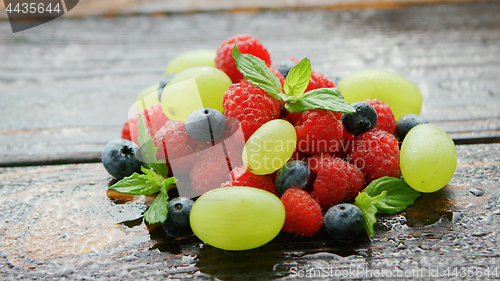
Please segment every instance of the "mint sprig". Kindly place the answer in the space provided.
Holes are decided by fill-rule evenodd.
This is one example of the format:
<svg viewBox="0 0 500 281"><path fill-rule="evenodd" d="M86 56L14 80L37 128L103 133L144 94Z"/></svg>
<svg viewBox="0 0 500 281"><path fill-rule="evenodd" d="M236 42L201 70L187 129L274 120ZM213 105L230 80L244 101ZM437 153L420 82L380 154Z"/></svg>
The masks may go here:
<svg viewBox="0 0 500 281"><path fill-rule="evenodd" d="M286 99L285 108L291 113L314 109L320 109L333 111L347 113L354 113L355 109L345 101L342 95L338 89L334 88L322 88L309 91L303 94L298 98L293 97L289 97Z"/></svg>
<svg viewBox="0 0 500 281"><path fill-rule="evenodd" d="M410 205L414 204L414 202L421 194L408 186L404 180L386 176L373 181L362 191L366 192L369 196L375 196L384 192L386 192L385 198L374 205L378 208L378 213L385 214L393 214L404 210Z"/></svg>
<svg viewBox="0 0 500 281"><path fill-rule="evenodd" d="M252 55L248 54L241 54L235 44L232 54L235 60L237 68L243 75L247 80L250 83L258 87L275 99L280 100L284 98L283 90L280 81L276 75L270 71L265 62L261 59Z"/></svg>
<svg viewBox="0 0 500 281"><path fill-rule="evenodd" d="M371 197L365 192L360 192L355 199L355 205L359 207L363 213L364 217L364 229L368 236L370 237L374 235L374 231L373 226L376 221L376 217L377 209L374 205L382 200L386 193L384 192L375 197Z"/></svg>
<svg viewBox="0 0 500 281"><path fill-rule="evenodd" d="M235 45L233 49L233 56L235 60L238 71L240 71L249 83L258 87L274 98L285 103L285 108L290 112L299 112L307 110L321 109L345 113L355 113L354 108L346 102L338 89L332 88L323 88L310 91L304 93L310 81L312 72L310 61L306 58L293 67L291 69L285 80L284 86L282 87L279 80L274 73L270 71L265 62L259 58L249 54L241 54Z"/></svg>
<svg viewBox="0 0 500 281"><path fill-rule="evenodd" d="M147 223L151 224L164 222L167 218L168 189L169 190L175 187L176 179L173 177L168 177L168 168L165 162L158 161L156 157L157 149L154 145L148 131L144 120L142 114L139 114L139 121L138 125L139 133L138 140L140 144L140 154L138 156L143 163L141 168L142 174L135 173L128 177L124 178L111 186L110 189L114 190L121 193L127 193L131 195L149 195L159 193L148 209L144 214L144 218Z"/></svg>
<svg viewBox="0 0 500 281"><path fill-rule="evenodd" d="M409 206L413 204L416 199L420 196L420 193L410 188L403 179L400 179L386 176L373 181L359 193L355 199L355 203L362 211L365 217L364 231L371 237L374 233L373 226L376 221L375 214L379 213L384 214L393 214L404 210Z"/></svg>
<svg viewBox="0 0 500 281"><path fill-rule="evenodd" d="M127 193L131 195L149 195L160 192L146 212L144 214L144 218L147 223L151 224L164 222L167 218L167 214L168 190L174 188L176 181L174 177L171 177L166 179L162 176L158 174L152 169L146 169L145 167L141 167L141 169L144 174L135 173L128 177L126 177L116 183L109 188L121 193Z"/></svg>
<svg viewBox="0 0 500 281"><path fill-rule="evenodd" d="M309 84L312 72L310 60L304 57L298 64L291 68L285 80L283 89L286 95L289 96L300 97L304 92Z"/></svg>
<svg viewBox="0 0 500 281"><path fill-rule="evenodd" d="M160 192L152 203L148 209L144 214L144 220L150 224L163 223L167 218L167 205L169 197L167 192L176 182L175 178L172 177L164 180L161 185Z"/></svg>

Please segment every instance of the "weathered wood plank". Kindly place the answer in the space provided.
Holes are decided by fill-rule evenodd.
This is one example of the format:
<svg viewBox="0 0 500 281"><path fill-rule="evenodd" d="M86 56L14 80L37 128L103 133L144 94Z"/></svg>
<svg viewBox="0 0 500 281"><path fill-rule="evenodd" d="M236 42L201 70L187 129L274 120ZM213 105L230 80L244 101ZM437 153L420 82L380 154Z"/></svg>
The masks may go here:
<svg viewBox="0 0 500 281"><path fill-rule="evenodd" d="M498 228L500 224L500 144L457 145L459 166L451 182L440 192L422 195L415 204L402 213L378 217L375 236L370 239L362 237L350 242L331 240L322 231L313 238L303 238L282 233L270 243L256 250L242 253L228 253L204 244L195 238L172 240L165 239L159 227L147 229L140 218L146 199L141 197L131 201L120 199L114 202L107 190L110 179L100 164L90 164L13 168L0 168L0 279L67 278L71 280L92 279L121 280L161 279L166 277L178 279L235 279L289 277L300 274L318 274L315 279L323 279L347 272L346 279L365 279L371 276L376 280L388 279L401 280L401 274L420 279L439 280L461 279L459 275L447 277L444 270L471 271L470 280L489 269L490 276L484 279L493 279L499 274L500 258ZM474 196L470 191L484 189L484 196Z"/></svg>
<svg viewBox="0 0 500 281"><path fill-rule="evenodd" d="M148 17L89 18L58 21L13 35L7 22L0 22L0 105L0 166L12 165L51 163L68 163L72 153L91 153L94 160L107 141L119 136L120 128L127 118L127 111L137 93L143 88L160 80L166 65L171 58L185 50L203 48L215 49L226 38L236 33L250 33L260 38L270 51L274 62L290 56L300 58L306 56L310 58L314 68L333 78L342 77L356 70L368 68L383 68L402 74L417 84L425 96L421 116L442 127L461 143L498 141L500 127L500 80L500 63L498 53L500 42L500 1L446 5L419 5L396 9L280 11L253 13L211 13Z"/></svg>

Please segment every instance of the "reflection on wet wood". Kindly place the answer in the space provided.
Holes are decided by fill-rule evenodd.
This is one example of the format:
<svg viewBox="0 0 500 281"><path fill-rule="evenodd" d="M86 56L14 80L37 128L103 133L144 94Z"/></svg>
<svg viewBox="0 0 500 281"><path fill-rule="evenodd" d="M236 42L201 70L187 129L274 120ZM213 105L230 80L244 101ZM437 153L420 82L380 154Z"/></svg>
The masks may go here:
<svg viewBox="0 0 500 281"><path fill-rule="evenodd" d="M46 276L66 276L70 279L101 278L113 280L164 277L184 279L213 279L291 277L299 274L322 274L319 278L328 278L330 273L354 272L347 279L367 278L363 274L386 271L420 274L416 277L428 277L437 269L439 279L449 279L444 274L447 268L469 267L493 270L499 266L498 231L500 224L500 144L458 145L458 168L451 182L439 192L424 194L406 211L392 215L379 216L373 238L363 236L351 241L338 241L329 238L322 230L311 239L283 233L261 248L244 252L227 252L206 245L195 237L180 239L166 239L161 226L146 228L140 216L150 201L143 198L135 201L119 200L107 190L112 181L100 164L88 164L0 169L0 215L1 252L0 261L0 278L12 275L27 278Z"/></svg>

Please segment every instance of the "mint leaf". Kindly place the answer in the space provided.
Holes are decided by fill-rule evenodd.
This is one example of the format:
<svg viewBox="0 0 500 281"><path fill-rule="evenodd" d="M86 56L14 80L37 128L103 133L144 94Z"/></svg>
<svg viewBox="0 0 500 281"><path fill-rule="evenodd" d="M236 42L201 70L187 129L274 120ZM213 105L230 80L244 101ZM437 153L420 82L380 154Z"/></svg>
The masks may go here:
<svg viewBox="0 0 500 281"><path fill-rule="evenodd" d="M156 172L164 177L168 177L168 168L165 162L159 162L156 157L157 152L157 148L153 144L151 136L149 134L144 120L142 114L139 114L139 119L138 128L139 130L138 141L140 145L140 159L143 163L143 165L148 169L152 169Z"/></svg>
<svg viewBox="0 0 500 281"><path fill-rule="evenodd" d="M303 94L307 87L310 81L311 77L311 64L308 58L304 58L296 65L292 67L287 76L285 80L284 87L285 94L288 96L294 96L298 98Z"/></svg>
<svg viewBox="0 0 500 281"><path fill-rule="evenodd" d="M161 190L161 186L157 184L157 180L152 178L147 174L142 175L135 173L130 176L124 178L116 183L110 187L111 189L121 193L127 193L131 195L147 195L155 193Z"/></svg>
<svg viewBox="0 0 500 281"><path fill-rule="evenodd" d="M167 206L168 200L169 198L167 193L165 192L160 192L152 203L148 209L144 214L144 218L145 220L148 224L163 223L167 218Z"/></svg>
<svg viewBox="0 0 500 281"><path fill-rule="evenodd" d="M250 84L252 84L258 87L264 91L272 97L278 100L282 100L285 96L283 93L283 91L281 83L276 75L270 71L265 62L261 59L252 55L248 54L241 54L235 44L232 54L235 60L238 71L240 71Z"/></svg>
<svg viewBox="0 0 500 281"><path fill-rule="evenodd" d="M298 98L294 100L291 96L286 99L285 108L291 113L304 111L309 110L320 109L346 113L354 113L355 109L345 101L342 95L338 89L334 88L320 88L305 93Z"/></svg>
<svg viewBox="0 0 500 281"><path fill-rule="evenodd" d="M375 224L376 220L375 214L377 213L377 209L374 205L382 200L386 193L384 190L382 193L375 197L371 197L365 192L360 192L355 199L355 205L359 207L363 213L365 221L364 222L364 229L368 236L370 237L374 235L374 231L373 226Z"/></svg>
<svg viewBox="0 0 500 281"><path fill-rule="evenodd" d="M414 204L414 202L421 194L409 187L405 181L401 179L386 176L373 181L362 191L365 192L372 197L376 196L386 191L385 197L379 202L375 206L378 210L379 213L386 214L391 214L399 212L406 209L410 205Z"/></svg>

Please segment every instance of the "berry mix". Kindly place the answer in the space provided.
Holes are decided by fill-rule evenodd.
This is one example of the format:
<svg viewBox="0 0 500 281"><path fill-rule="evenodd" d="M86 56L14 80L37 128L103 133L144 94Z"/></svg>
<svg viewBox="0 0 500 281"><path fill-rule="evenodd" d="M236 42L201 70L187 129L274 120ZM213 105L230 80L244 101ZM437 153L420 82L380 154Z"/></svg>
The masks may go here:
<svg viewBox="0 0 500 281"><path fill-rule="evenodd" d="M103 151L103 165L110 174L120 180L110 188L134 195L158 194L143 216L147 224L162 223L168 237L181 237L195 235L207 244L227 250L245 250L258 247L270 241L281 231L304 236L313 236L323 228L334 239L352 239L364 232L371 237L377 213L388 214L399 212L412 205L422 192L433 192L445 186L453 175L456 165L456 152L452 141L446 133L418 116L421 100L420 92L405 91L409 105L393 100L399 87L415 87L412 83L395 74L381 71L360 74L357 80L351 77L344 79L337 85L325 75L312 69L308 59L288 58L272 66L270 55L260 40L250 35L235 35L224 41L216 52L204 52L204 58L183 54L184 61L174 59L176 65L167 67L167 74L151 94L140 94L134 107L138 111L124 124L121 139L110 142ZM436 164L444 170L436 177L428 172L427 164L438 158L446 162ZM169 198L167 192L176 187L181 197ZM389 94L381 88L380 81L388 81ZM423 146L418 139L423 137L432 140ZM416 135L412 129L418 127L424 132ZM421 160L415 160L411 153L417 153ZM178 73L168 73L173 67ZM192 102L198 96L201 103ZM434 146L439 148L430 155Z"/></svg>

